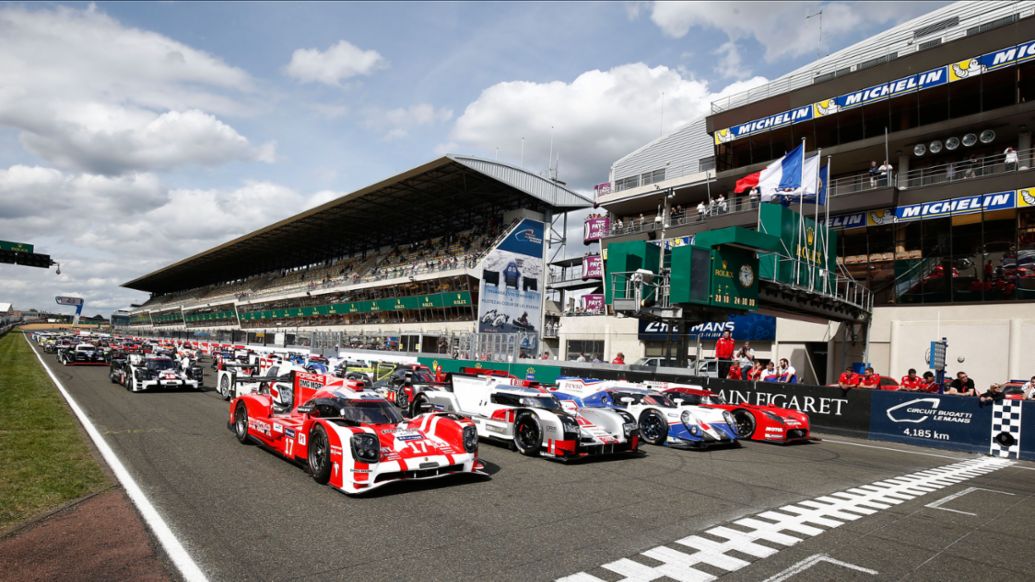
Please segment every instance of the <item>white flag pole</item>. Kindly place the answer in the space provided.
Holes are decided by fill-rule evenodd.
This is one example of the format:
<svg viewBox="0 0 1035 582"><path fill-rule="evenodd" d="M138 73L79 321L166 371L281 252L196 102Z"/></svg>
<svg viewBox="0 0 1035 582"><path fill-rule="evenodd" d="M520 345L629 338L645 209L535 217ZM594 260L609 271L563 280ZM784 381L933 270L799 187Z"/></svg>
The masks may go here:
<svg viewBox="0 0 1035 582"><path fill-rule="evenodd" d="M816 265L817 261L819 241L820 237L820 227L818 222L819 210L819 202L820 186L822 179L819 165L817 167L817 175L813 185L815 189L815 193L816 197L814 205L814 231L812 253L809 258L810 268L810 291L815 291L817 272L820 265ZM817 149L816 160L817 165L821 164L821 148Z"/></svg>
<svg viewBox="0 0 1035 582"><path fill-rule="evenodd" d="M832 195L831 171L832 161L832 156L828 156L828 158L825 187L827 191L824 203L824 233L825 237L823 249L824 251L824 270L828 269L829 261L829 232L830 228L829 219L829 211L830 203L829 199ZM830 274L828 271L824 286L824 291L830 293L829 288Z"/></svg>
<svg viewBox="0 0 1035 582"><path fill-rule="evenodd" d="M797 240L797 244L794 251L796 256L793 264L795 265L795 284L800 286L800 272L801 268L800 261L800 253L802 248L802 243L804 232L803 196L806 187L805 180L805 146L806 140L802 137L801 147L802 151L801 158L801 174L799 182L799 189L798 193L799 197L798 205L799 213L799 224Z"/></svg>

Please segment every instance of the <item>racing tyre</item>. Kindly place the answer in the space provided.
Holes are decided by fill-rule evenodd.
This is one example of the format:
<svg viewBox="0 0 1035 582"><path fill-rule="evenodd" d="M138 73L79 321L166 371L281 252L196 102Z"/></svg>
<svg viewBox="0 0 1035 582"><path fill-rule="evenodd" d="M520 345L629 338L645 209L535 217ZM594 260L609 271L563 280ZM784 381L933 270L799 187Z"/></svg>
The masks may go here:
<svg viewBox="0 0 1035 582"><path fill-rule="evenodd" d="M110 370L109 373L109 378L110 382L114 384L118 383L114 375Z"/></svg>
<svg viewBox="0 0 1035 582"><path fill-rule="evenodd" d="M229 393L229 385L230 383L229 376L225 375L221 375L219 379L217 389L217 391L221 397L225 400L230 400Z"/></svg>
<svg viewBox="0 0 1035 582"><path fill-rule="evenodd" d="M411 418L433 411L426 395L422 394L418 394L414 399L411 407L410 414Z"/></svg>
<svg viewBox="0 0 1035 582"><path fill-rule="evenodd" d="M241 444L247 444L249 440L248 431L248 416L246 407L242 401L237 407L234 418L234 434Z"/></svg>
<svg viewBox="0 0 1035 582"><path fill-rule="evenodd" d="M640 434L644 441L650 444L659 446L664 445L668 437L669 426L667 421L657 410L647 410L641 416L638 423Z"/></svg>
<svg viewBox="0 0 1035 582"><path fill-rule="evenodd" d="M737 410L732 413L735 424L735 428L738 438L743 439L748 439L753 435L756 426L756 422L753 415L749 412L745 410Z"/></svg>
<svg viewBox="0 0 1035 582"><path fill-rule="evenodd" d="M538 456L541 450L543 439L543 433L541 424L537 416L533 414L525 414L518 418L516 422L513 443L520 454L527 456Z"/></svg>
<svg viewBox="0 0 1035 582"><path fill-rule="evenodd" d="M400 387L396 390L395 401L395 405L402 410L411 416L412 416L412 412L410 408L410 403L409 398L405 391L404 387Z"/></svg>
<svg viewBox="0 0 1035 582"><path fill-rule="evenodd" d="M319 425L315 425L309 436L308 449L307 453L309 470L314 480L320 484L327 484L329 480L331 472L330 450L329 443L325 430Z"/></svg>

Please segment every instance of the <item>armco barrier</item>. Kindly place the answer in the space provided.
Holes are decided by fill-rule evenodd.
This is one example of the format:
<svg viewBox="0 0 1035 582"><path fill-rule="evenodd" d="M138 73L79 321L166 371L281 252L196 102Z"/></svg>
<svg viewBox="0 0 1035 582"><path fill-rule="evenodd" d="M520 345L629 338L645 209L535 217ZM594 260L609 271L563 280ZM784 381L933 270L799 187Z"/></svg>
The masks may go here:
<svg viewBox="0 0 1035 582"><path fill-rule="evenodd" d="M1004 449L1013 458L1035 459L1035 402L1000 405L980 405L978 398L950 395L924 394L857 389L844 391L836 387L738 381L690 376L675 368L643 368L586 363L524 360L509 363L420 357L421 362L430 366L438 363L445 372L457 372L464 368L478 367L505 371L518 377L532 376L548 385L565 376L604 379L616 379L637 382L648 380L700 385L720 394L731 403L771 404L800 410L808 413L813 427L823 432L926 446L1004 456ZM1009 432L1017 443L1006 448L993 439L1003 432Z"/></svg>

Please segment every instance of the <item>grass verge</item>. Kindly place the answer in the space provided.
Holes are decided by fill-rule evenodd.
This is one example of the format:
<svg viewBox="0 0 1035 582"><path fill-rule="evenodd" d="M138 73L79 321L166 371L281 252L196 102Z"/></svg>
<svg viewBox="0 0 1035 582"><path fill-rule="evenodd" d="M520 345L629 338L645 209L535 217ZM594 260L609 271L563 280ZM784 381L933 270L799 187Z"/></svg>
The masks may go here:
<svg viewBox="0 0 1035 582"><path fill-rule="evenodd" d="M0 338L0 533L17 524L80 497L107 488L112 481L93 455L84 432L20 332L13 331Z"/></svg>

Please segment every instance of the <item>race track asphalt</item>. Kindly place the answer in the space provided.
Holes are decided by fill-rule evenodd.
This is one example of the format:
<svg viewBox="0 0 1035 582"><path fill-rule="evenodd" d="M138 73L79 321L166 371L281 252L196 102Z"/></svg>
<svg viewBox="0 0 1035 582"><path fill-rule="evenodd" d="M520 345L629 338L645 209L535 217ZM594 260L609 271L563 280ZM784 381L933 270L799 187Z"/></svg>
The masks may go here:
<svg viewBox="0 0 1035 582"><path fill-rule="evenodd" d="M701 452L648 447L642 457L568 465L526 457L483 441L479 452L492 474L491 478L459 478L386 487L367 497L350 497L313 482L304 470L258 447L240 445L226 427L228 405L213 392L130 393L107 380L107 368L61 367L50 354L43 359L84 409L211 580L548 580L583 572L607 581L623 576L599 567L751 514L921 470L949 465L975 456L922 449L835 437L807 445L786 447L750 442L739 448ZM1030 463L1017 463L929 494L810 538L750 565L727 576L730 580L764 580L818 554L830 557L783 579L1023 580L1035 567L1031 544L1035 515L1035 471ZM1003 492L978 491L954 501L955 513L923 506L969 486ZM716 576L724 571L701 567Z"/></svg>

